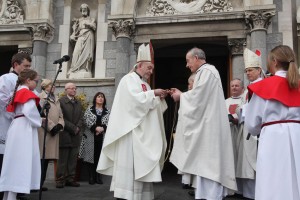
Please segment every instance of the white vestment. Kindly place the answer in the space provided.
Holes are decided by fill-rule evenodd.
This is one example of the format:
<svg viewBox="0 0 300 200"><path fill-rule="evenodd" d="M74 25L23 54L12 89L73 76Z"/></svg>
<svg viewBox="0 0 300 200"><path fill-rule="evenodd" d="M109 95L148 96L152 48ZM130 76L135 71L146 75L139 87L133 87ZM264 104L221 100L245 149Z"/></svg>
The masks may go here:
<svg viewBox="0 0 300 200"><path fill-rule="evenodd" d="M300 198L300 146L300 123L280 123L267 126L260 128L263 123L287 119L300 120L300 107L287 107L278 101L272 100L265 100L254 94L253 93L247 109L251 109L251 112L247 112L245 118L245 123L249 131L252 135L256 135L260 134L257 158L256 173L256 183L255 200L299 200ZM285 72L276 72L276 75L285 77Z"/></svg>
<svg viewBox="0 0 300 200"><path fill-rule="evenodd" d="M237 108L242 106L244 104L244 100L242 95L241 95L237 97L231 97L226 99L226 106L228 114L231 114L235 120L236 119L238 122L238 116L236 112ZM241 135L239 134L239 130L240 126L241 125L230 122L230 125L232 140L234 154L234 158L235 168L237 171L236 167L238 151L238 149L237 147L240 140Z"/></svg>
<svg viewBox="0 0 300 200"><path fill-rule="evenodd" d="M153 199L151 182L161 182L161 172L164 161L166 146L166 142L163 117L163 113L167 107L166 103L158 97L155 97L154 92L147 83L140 78L134 71L124 76L120 82L116 92L106 133L97 169L97 172L107 175L113 175L111 189L114 193L114 196L119 198L139 200ZM136 186L141 190L137 195Z"/></svg>
<svg viewBox="0 0 300 200"><path fill-rule="evenodd" d="M0 180L0 191L9 191L19 193L30 193L30 190L36 189L40 189L41 166L40 159L40 155L38 137L38 133L37 129L41 126L42 121L39 113L36 106L36 102L34 99L30 99L24 104L17 104L15 111L15 115L24 115L23 117L19 117L14 119L11 124L8 131L1 175ZM25 86L21 86L19 89L25 88L29 89Z"/></svg>
<svg viewBox="0 0 300 200"><path fill-rule="evenodd" d="M235 178L233 149L230 128L221 81L218 71L212 65L204 64L197 71L192 90L182 93L180 97L180 105L179 122L176 129L183 135L176 134L174 145L170 160L180 171L199 176L204 179L208 179L222 186L225 190L228 188L233 190L237 189ZM181 144L176 146L180 140L182 140ZM203 185L196 185L204 188Z"/></svg>
<svg viewBox="0 0 300 200"><path fill-rule="evenodd" d="M7 132L10 125L13 119L14 115L13 113L6 112L6 107L9 102L16 85L16 80L17 82L18 76L14 73L9 73L2 75L0 78L0 128L1 126L0 133L0 154L4 154L6 137L7 137Z"/></svg>
<svg viewBox="0 0 300 200"><path fill-rule="evenodd" d="M237 143L236 148L237 146L236 174L238 190L238 193L243 195L245 197L252 199L254 199L255 195L255 181L256 171L257 149L257 136L248 136L249 132L244 123L244 119L247 112L248 104L249 99L248 98L248 90L246 89L242 96L245 100L243 104L237 108L237 112L239 115L239 120L240 124ZM251 84L262 80L262 78L258 78L258 79L250 83ZM249 112L253 112L251 109Z"/></svg>

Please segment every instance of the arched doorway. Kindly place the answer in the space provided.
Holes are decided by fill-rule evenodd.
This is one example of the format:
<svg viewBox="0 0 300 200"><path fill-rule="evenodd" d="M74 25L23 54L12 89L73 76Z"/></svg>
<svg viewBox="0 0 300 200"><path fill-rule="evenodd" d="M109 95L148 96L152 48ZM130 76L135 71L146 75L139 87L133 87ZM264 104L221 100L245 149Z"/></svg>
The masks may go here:
<svg viewBox="0 0 300 200"><path fill-rule="evenodd" d="M226 37L215 37L213 38L193 38L183 39L161 40L151 40L154 50L154 54L155 70L153 78L151 82L153 88L169 89L175 87L183 91L187 91L187 80L191 73L189 69L186 66L186 61L185 57L188 50L194 47L199 47L205 51L207 63L213 64L218 70L220 74L222 82L225 98L226 98L228 91L229 77L230 70L228 42ZM175 111L175 104L170 96L166 98L168 108L164 115L166 135L168 141L169 140L172 130L173 125L177 119L174 115ZM164 171L173 171L175 168L167 164Z"/></svg>

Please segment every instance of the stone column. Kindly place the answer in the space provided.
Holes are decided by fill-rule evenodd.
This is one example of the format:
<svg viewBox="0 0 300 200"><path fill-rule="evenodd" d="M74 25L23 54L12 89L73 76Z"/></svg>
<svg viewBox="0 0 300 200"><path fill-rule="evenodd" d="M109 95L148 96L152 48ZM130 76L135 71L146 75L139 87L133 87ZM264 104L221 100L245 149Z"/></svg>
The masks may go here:
<svg viewBox="0 0 300 200"><path fill-rule="evenodd" d="M47 23L32 23L30 24L26 24L26 26L30 31L32 35L33 44L32 59L32 69L36 70L41 77L41 78L45 78L46 74L46 68L47 48L47 44L51 42L53 40L54 34L54 28Z"/></svg>
<svg viewBox="0 0 300 200"><path fill-rule="evenodd" d="M268 69L266 68L267 63L267 49L266 38L268 26L269 26L271 22L271 18L275 15L275 6L271 5L267 7L265 6L254 9L245 10L245 15L246 23L250 29L251 40L250 49L252 50L256 50L256 49L261 51L262 62L264 70Z"/></svg>
<svg viewBox="0 0 300 200"><path fill-rule="evenodd" d="M111 20L109 21L109 25L112 29L116 39L117 44L116 51L116 62L115 81L115 85L116 87L119 83L121 78L125 75L130 71L130 64L131 42L131 36L133 35L134 29L134 24L132 19L120 19L116 20Z"/></svg>
<svg viewBox="0 0 300 200"><path fill-rule="evenodd" d="M231 38L233 39L228 39L228 44L230 48L232 64L232 75L230 78L230 79L237 78L241 79L243 82L244 78L244 68L243 52L244 48L246 45L246 39L244 38Z"/></svg>

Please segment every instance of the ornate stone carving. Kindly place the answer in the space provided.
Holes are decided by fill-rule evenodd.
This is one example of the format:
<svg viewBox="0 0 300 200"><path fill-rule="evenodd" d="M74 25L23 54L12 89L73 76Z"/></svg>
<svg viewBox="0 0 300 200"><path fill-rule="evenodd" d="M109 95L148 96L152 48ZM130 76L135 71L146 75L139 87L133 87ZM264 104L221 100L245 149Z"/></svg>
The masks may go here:
<svg viewBox="0 0 300 200"><path fill-rule="evenodd" d="M53 40L54 36L54 28L48 24L46 23L36 23L34 24L26 24L26 27L28 27L32 35L32 37L33 41L38 40L44 41L49 43Z"/></svg>
<svg viewBox="0 0 300 200"><path fill-rule="evenodd" d="M120 19L118 20L110 20L109 22L109 26L111 27L116 38L123 37L131 38L133 36L135 27L134 28L134 23L132 19Z"/></svg>
<svg viewBox="0 0 300 200"><path fill-rule="evenodd" d="M23 10L20 6L19 2L16 0L5 0L7 1L2 1L2 8L0 12L0 24L23 24L24 22L24 14Z"/></svg>
<svg viewBox="0 0 300 200"><path fill-rule="evenodd" d="M176 2L171 0L151 0L148 6L146 13L147 16L155 16L172 15L189 14L210 13L221 12L225 12L232 11L233 9L232 5L230 1L231 0L181 0L180 2Z"/></svg>
<svg viewBox="0 0 300 200"><path fill-rule="evenodd" d="M267 30L271 22L271 18L275 15L275 9L265 9L261 10L253 10L245 11L245 16L247 27L248 25L251 31L258 30Z"/></svg>
<svg viewBox="0 0 300 200"><path fill-rule="evenodd" d="M31 55L32 53L32 48L28 47L26 48L20 48L18 49L18 53L26 53Z"/></svg>
<svg viewBox="0 0 300 200"><path fill-rule="evenodd" d="M228 40L228 44L230 48L231 52L232 55L236 55L243 54L243 50L246 45L246 39L244 38L233 38L235 39L230 39Z"/></svg>

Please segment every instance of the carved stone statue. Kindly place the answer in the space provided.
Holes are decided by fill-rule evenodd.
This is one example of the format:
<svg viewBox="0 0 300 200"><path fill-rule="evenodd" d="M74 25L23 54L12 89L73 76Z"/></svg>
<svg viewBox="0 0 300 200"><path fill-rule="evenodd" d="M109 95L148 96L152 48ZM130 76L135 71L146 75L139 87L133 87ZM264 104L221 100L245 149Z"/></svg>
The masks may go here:
<svg viewBox="0 0 300 200"><path fill-rule="evenodd" d="M69 78L91 78L92 76L91 69L94 56L95 40L94 33L96 29L96 24L95 19L90 17L90 10L87 4L82 4L80 7L80 11L83 17L79 18L72 19L73 24L72 26L73 32L70 37L70 40L76 42L73 53L71 66L67 74Z"/></svg>

